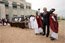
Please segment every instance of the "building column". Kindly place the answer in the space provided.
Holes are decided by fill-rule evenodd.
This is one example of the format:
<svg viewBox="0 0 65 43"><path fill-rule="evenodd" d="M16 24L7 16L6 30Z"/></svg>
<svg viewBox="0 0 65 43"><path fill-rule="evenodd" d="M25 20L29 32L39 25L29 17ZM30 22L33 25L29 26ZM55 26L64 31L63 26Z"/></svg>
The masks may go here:
<svg viewBox="0 0 65 43"><path fill-rule="evenodd" d="M12 2L8 2L10 3L9 6L9 20L12 21L13 15L13 11Z"/></svg>
<svg viewBox="0 0 65 43"><path fill-rule="evenodd" d="M5 11L5 6L2 2L2 5L0 2L0 19L6 18Z"/></svg>
<svg viewBox="0 0 65 43"><path fill-rule="evenodd" d="M20 11L21 13L20 9L20 6L17 6L17 16L20 17L21 16Z"/></svg>

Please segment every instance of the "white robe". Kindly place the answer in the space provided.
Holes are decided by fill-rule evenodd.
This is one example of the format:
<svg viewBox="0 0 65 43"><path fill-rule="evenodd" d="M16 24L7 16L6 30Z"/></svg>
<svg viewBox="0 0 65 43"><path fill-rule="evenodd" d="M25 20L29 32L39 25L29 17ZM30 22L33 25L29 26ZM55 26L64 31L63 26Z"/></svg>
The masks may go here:
<svg viewBox="0 0 65 43"><path fill-rule="evenodd" d="M28 25L30 29L31 27L31 23L29 21Z"/></svg>
<svg viewBox="0 0 65 43"><path fill-rule="evenodd" d="M4 23L4 27L5 26L8 24Z"/></svg>
<svg viewBox="0 0 65 43"><path fill-rule="evenodd" d="M31 27L31 25L29 17L28 19L28 25L30 29Z"/></svg>
<svg viewBox="0 0 65 43"><path fill-rule="evenodd" d="M38 25L36 20L35 18L34 23L35 33L39 33L39 30Z"/></svg>
<svg viewBox="0 0 65 43"><path fill-rule="evenodd" d="M21 18L19 18L19 22L21 22Z"/></svg>
<svg viewBox="0 0 65 43"><path fill-rule="evenodd" d="M38 24L36 19L35 17L34 24L35 33L42 33L43 31L43 29L42 28L38 28Z"/></svg>
<svg viewBox="0 0 65 43"><path fill-rule="evenodd" d="M30 28L34 29L34 17L30 17L30 23L31 27Z"/></svg>
<svg viewBox="0 0 65 43"><path fill-rule="evenodd" d="M43 29L41 28L39 28L39 33L43 33Z"/></svg>
<svg viewBox="0 0 65 43"><path fill-rule="evenodd" d="M51 30L51 37L52 37L56 39L58 39L58 33L56 33Z"/></svg>
<svg viewBox="0 0 65 43"><path fill-rule="evenodd" d="M51 30L51 37L56 38L54 39L58 39L58 33L56 33ZM52 17L54 21L56 21L53 15Z"/></svg>
<svg viewBox="0 0 65 43"><path fill-rule="evenodd" d="M15 18L15 22L18 22L18 18Z"/></svg>

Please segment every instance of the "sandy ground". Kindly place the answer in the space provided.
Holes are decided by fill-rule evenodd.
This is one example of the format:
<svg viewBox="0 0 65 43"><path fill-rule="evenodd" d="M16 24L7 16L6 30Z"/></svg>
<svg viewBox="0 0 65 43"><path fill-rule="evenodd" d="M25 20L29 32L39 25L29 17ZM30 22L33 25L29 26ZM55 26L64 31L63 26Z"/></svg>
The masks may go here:
<svg viewBox="0 0 65 43"><path fill-rule="evenodd" d="M47 39L46 36L39 35L35 35L34 30L30 29L23 29L14 27L4 26L0 26L0 43L64 43L65 41L65 21L61 21L60 23L59 21L59 39L57 40L51 41L50 39L50 35Z"/></svg>

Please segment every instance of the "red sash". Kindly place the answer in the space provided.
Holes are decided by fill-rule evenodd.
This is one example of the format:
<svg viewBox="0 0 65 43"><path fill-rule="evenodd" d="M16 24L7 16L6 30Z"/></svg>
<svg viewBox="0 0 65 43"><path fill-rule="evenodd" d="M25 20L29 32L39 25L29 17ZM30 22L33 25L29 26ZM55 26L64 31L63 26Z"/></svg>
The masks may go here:
<svg viewBox="0 0 65 43"><path fill-rule="evenodd" d="M38 28L43 28L43 26L41 17L40 15L38 19L36 15L36 19L38 24Z"/></svg>
<svg viewBox="0 0 65 43"><path fill-rule="evenodd" d="M7 23L10 23L9 19L8 21L7 19Z"/></svg>

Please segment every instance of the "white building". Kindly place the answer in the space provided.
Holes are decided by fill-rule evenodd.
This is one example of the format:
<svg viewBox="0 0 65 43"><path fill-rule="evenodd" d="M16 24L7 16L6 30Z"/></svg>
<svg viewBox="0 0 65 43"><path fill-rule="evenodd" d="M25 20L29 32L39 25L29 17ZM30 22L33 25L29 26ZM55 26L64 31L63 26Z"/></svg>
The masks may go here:
<svg viewBox="0 0 65 43"><path fill-rule="evenodd" d="M11 22L12 18L16 17L20 17L32 15L35 15L36 11L31 9L31 3L25 2L25 0L0 0L0 19L5 18L10 20Z"/></svg>

